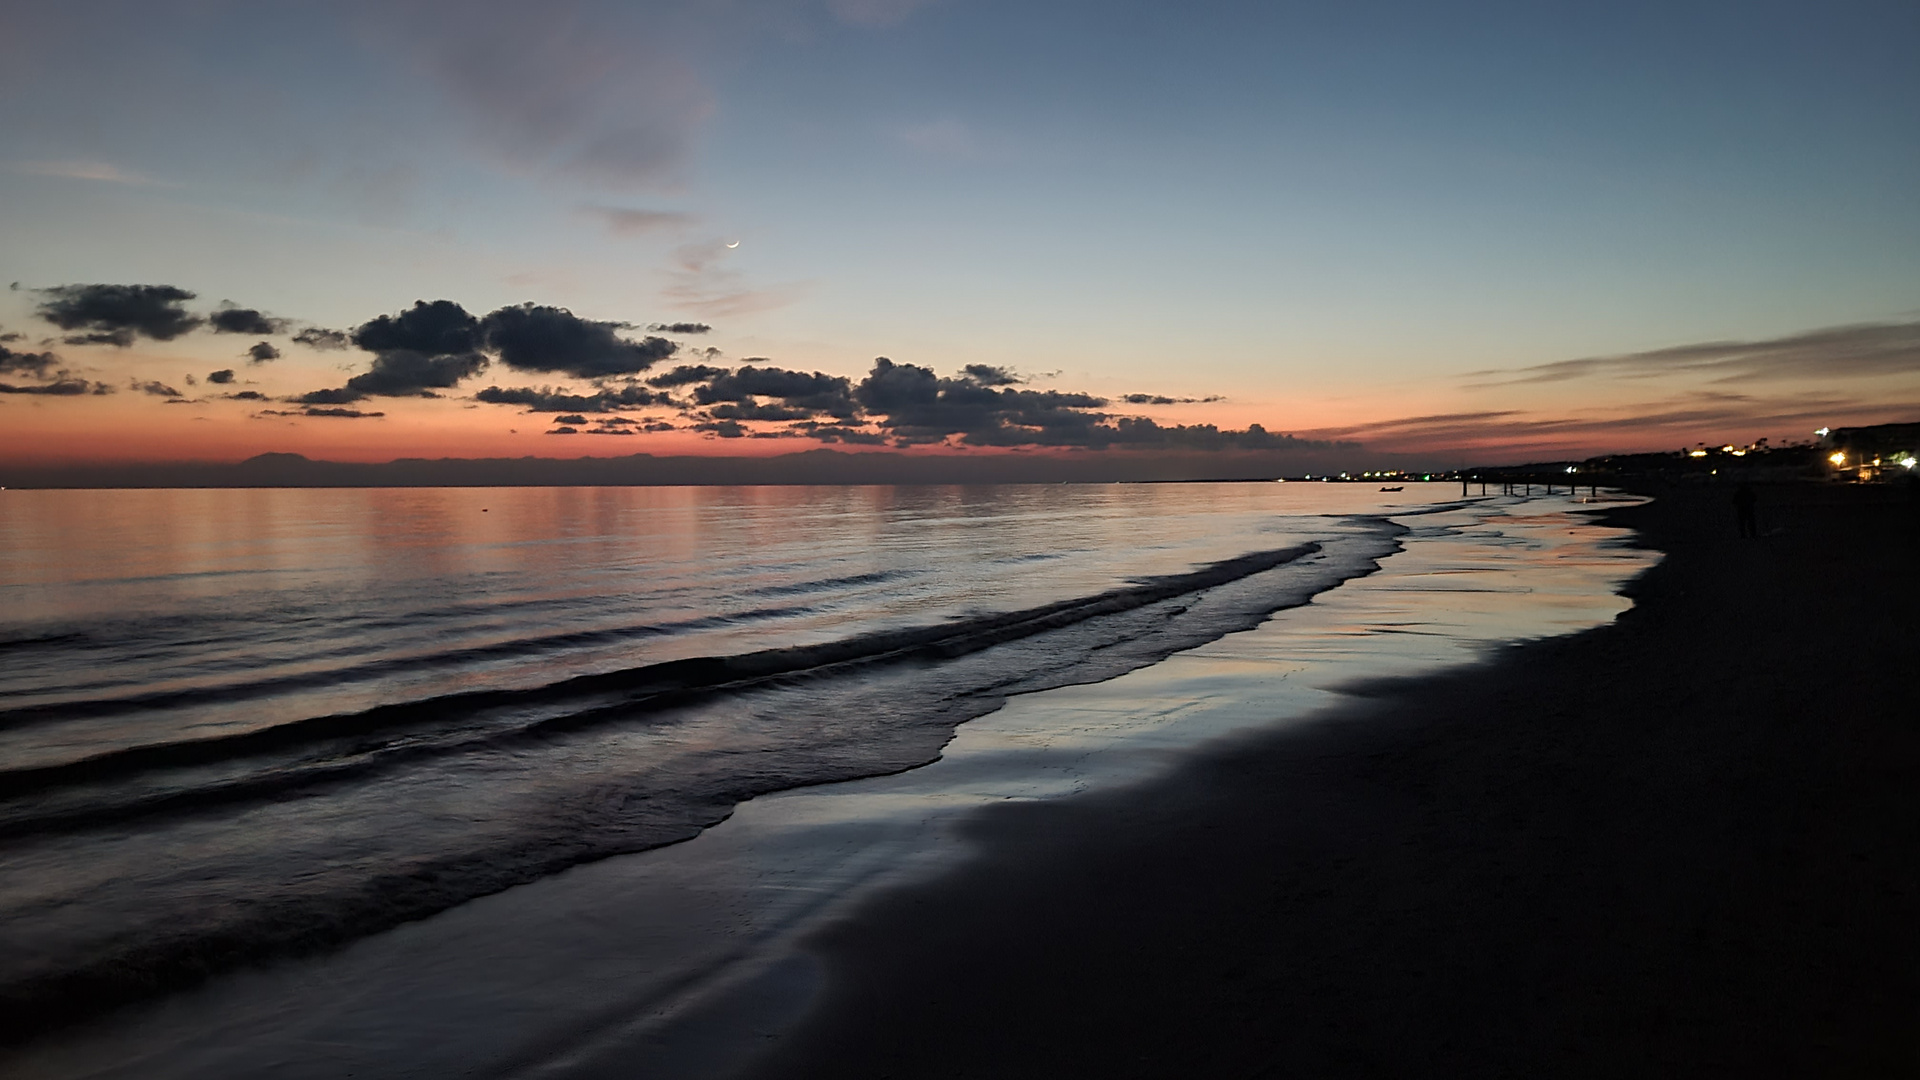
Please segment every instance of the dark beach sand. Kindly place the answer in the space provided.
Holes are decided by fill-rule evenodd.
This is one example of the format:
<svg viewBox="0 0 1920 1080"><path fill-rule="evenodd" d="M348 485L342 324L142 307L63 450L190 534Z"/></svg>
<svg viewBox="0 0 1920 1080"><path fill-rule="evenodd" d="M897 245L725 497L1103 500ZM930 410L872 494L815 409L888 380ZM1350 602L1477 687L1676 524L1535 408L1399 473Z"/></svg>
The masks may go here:
<svg viewBox="0 0 1920 1080"><path fill-rule="evenodd" d="M1807 486L1759 489L1763 540L1740 541L1727 488L1660 491L1654 504L1611 513L1669 558L1630 588L1637 606L1611 627L1512 649L1473 671L1371 688L1324 722L1220 749L1151 787L1048 804L1009 805L977 819L981 857L940 881L883 895L817 941L831 973L824 1003L761 1062L764 1077L1547 1075L1920 1075L1920 696L1916 696L1916 521L1905 491Z"/></svg>

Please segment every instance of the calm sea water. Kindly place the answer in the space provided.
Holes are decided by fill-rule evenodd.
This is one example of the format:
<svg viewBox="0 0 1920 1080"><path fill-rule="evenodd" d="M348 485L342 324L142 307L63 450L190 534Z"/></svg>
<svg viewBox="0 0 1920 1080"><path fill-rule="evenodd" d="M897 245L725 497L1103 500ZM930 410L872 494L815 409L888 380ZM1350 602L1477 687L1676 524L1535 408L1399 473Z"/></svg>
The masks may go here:
<svg viewBox="0 0 1920 1080"><path fill-rule="evenodd" d="M1012 694L1104 680L1235 632L1374 570L1409 529L1390 519L1457 494L1442 484L1389 495L1361 485L1240 484L938 488L681 488L0 492L0 998L14 1038L56 1018L155 995L265 957L319 951L584 862L686 839L753 795L896 771L933 760L958 724L995 710Z"/></svg>

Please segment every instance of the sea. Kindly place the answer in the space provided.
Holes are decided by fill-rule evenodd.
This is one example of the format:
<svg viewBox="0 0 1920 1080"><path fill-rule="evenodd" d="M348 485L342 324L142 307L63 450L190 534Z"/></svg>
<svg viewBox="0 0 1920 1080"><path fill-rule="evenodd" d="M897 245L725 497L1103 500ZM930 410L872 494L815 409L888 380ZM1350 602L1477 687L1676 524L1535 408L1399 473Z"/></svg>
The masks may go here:
<svg viewBox="0 0 1920 1080"><path fill-rule="evenodd" d="M724 1076L800 1018L827 978L807 936L881 889L965 864L967 816L1001 800L1061 798L1161 777L1202 747L1307 722L1365 682L1479 662L1511 643L1599 626L1629 606L1618 589L1657 558L1589 513L1622 498L1598 491L1488 497L1453 484L1272 483L954 486L0 491L0 1070L19 1076Z"/></svg>

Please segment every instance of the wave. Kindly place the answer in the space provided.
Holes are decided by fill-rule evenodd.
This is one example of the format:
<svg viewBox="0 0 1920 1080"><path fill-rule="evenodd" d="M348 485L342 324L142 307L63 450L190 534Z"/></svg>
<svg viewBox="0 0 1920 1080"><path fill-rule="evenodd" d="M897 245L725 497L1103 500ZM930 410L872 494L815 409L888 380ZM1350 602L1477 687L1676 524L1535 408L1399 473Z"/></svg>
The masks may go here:
<svg viewBox="0 0 1920 1080"><path fill-rule="evenodd" d="M319 951L581 863L686 839L726 817L741 800L776 790L892 772L933 761L958 724L996 709L1008 695L1110 678L1235 631L1374 569L1406 530L1385 521L1348 519L1336 538L1250 554L1069 600L807 645L670 661L520 688L467 691L219 736L127 748L57 765L0 771L1 835L19 853L54 845L88 845L96 873L134 867L153 850L195 853L215 835L257 847L180 868L176 892L130 887L123 900L81 884L50 886L48 912L65 896L87 905L95 928L48 945L33 965L0 966L0 1042L18 1042L51 1026L190 985L212 974L268 958ZM315 813L353 847L351 859L288 854L275 847L269 820L306 821ZM470 793L488 813L468 820L433 802L435 790ZM665 742L632 742L652 730Z"/></svg>
<svg viewBox="0 0 1920 1080"><path fill-rule="evenodd" d="M634 722L650 711L688 705L712 693L750 688L773 679L796 679L864 665L950 658L1102 615L1117 613L1260 573L1322 550L1317 542L1227 559L1191 573L1159 577L1098 594L1004 613L977 616L936 625L877 631L827 643L682 659L572 678L533 688L467 691L344 714L315 717L224 736L133 746L54 765L0 770L0 800L54 788L111 781L154 770L205 765L280 752L325 749L333 760L304 773L284 771L248 782L223 784L202 792L177 792L117 808L95 807L72 813L0 820L0 836L48 828L119 820L146 811L225 803L284 792L308 779L332 781L422 757L547 736L614 721ZM445 744L394 745L396 733L461 723L480 713L548 708L583 701L592 706L564 711L514 728ZM184 691L149 696L147 700L227 700L261 693L264 682L206 692ZM362 758L350 764L337 761L343 751ZM589 635L554 635L578 643ZM333 746L343 740L358 740L351 747Z"/></svg>
<svg viewBox="0 0 1920 1080"><path fill-rule="evenodd" d="M57 722L246 701L301 690L373 681L408 672L461 667L490 660L517 659L591 647L809 614L811 607L790 605L706 616L672 622L553 633L409 656L389 657L353 665L265 678L124 695L73 699L0 709L0 730ZM302 660L347 658L365 653L364 645L339 649L308 651Z"/></svg>

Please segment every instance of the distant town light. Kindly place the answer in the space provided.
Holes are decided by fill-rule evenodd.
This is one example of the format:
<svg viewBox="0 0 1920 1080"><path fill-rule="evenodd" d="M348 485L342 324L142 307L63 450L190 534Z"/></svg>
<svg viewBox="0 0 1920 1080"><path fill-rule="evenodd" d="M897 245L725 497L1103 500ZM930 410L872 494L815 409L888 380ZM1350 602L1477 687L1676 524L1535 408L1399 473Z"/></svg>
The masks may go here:
<svg viewBox="0 0 1920 1080"><path fill-rule="evenodd" d="M1573 474L1577 472L1576 466L1566 466L1565 472L1569 474Z"/></svg>
<svg viewBox="0 0 1920 1080"><path fill-rule="evenodd" d="M1815 431L1816 436L1824 438L1830 433L1830 429L1826 427L1823 427Z"/></svg>
<svg viewBox="0 0 1920 1080"><path fill-rule="evenodd" d="M1900 459L1899 464L1908 469L1916 468L1916 464L1920 464L1920 460L1917 460L1912 454Z"/></svg>
<svg viewBox="0 0 1920 1080"><path fill-rule="evenodd" d="M1844 466L1846 462L1846 456L1844 452L1837 451L1829 456L1829 461L1836 466Z"/></svg>
<svg viewBox="0 0 1920 1080"><path fill-rule="evenodd" d="M1707 456L1708 452L1703 449L1697 449L1690 451L1690 457L1701 458Z"/></svg>

